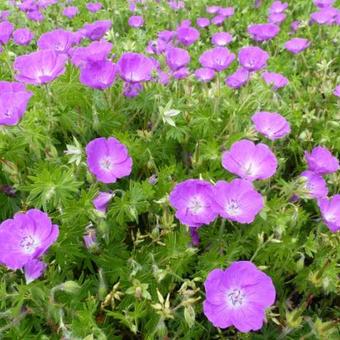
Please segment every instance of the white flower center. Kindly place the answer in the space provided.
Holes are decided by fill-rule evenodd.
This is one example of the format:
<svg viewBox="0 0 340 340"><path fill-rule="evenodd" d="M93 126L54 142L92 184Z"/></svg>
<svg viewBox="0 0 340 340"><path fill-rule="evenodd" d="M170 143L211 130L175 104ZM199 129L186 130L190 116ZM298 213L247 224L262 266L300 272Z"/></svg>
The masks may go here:
<svg viewBox="0 0 340 340"><path fill-rule="evenodd" d="M335 213L327 213L323 215L325 216L324 217L326 221L332 223L336 222L336 218L334 214Z"/></svg>
<svg viewBox="0 0 340 340"><path fill-rule="evenodd" d="M205 208L204 203L201 198L197 196L193 196L189 201L187 207L191 214L196 215L197 215L203 212L204 208Z"/></svg>
<svg viewBox="0 0 340 340"><path fill-rule="evenodd" d="M102 159L101 159L99 163L100 163L100 166L102 170L106 171L110 171L112 170L114 165L111 158L110 157L106 157Z"/></svg>
<svg viewBox="0 0 340 340"><path fill-rule="evenodd" d="M230 289L227 293L227 300L229 307L236 309L241 307L244 305L245 301L245 294L241 289L237 288L232 288L234 289Z"/></svg>
<svg viewBox="0 0 340 340"><path fill-rule="evenodd" d="M239 215L241 211L240 207L239 202L233 199L232 199L230 200L229 200L225 208L226 212L231 216L235 216Z"/></svg>
<svg viewBox="0 0 340 340"><path fill-rule="evenodd" d="M257 174L258 170L257 166L255 165L251 162L244 164L244 170L246 175L249 176L255 176Z"/></svg>
<svg viewBox="0 0 340 340"><path fill-rule="evenodd" d="M35 239L30 235L27 235L23 237L19 244L22 249L26 254L30 254L34 253L34 252L39 245L40 244L39 240Z"/></svg>

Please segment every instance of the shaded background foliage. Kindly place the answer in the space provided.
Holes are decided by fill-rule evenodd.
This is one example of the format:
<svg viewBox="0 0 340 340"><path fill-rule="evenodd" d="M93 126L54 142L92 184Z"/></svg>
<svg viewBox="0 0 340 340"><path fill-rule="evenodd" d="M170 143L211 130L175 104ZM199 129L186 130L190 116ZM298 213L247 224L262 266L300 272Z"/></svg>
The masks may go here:
<svg viewBox="0 0 340 340"><path fill-rule="evenodd" d="M174 339L226 338L259 339L337 338L339 330L338 286L339 234L331 234L322 222L315 202L302 200L293 203L288 200L297 189L296 177L305 169L303 151L322 144L339 156L340 146L339 103L331 93L339 81L339 27L308 26L308 16L314 9L311 1L289 1L288 17L277 38L263 45L271 55L268 70L285 74L291 84L276 94L257 77L243 88L236 92L223 85L219 88L217 82L204 87L192 78L172 83L166 87L150 83L138 97L131 99L123 98L121 85L117 83L104 93L81 86L77 71L71 64L64 75L47 87L29 87L34 93L27 112L19 126L0 128L0 220L11 218L15 212L35 207L46 211L60 227L60 237L45 257L49 265L44 277L26 286L20 272L10 272L1 266L0 303L0 331L5 338L14 339L76 338L97 339L143 338L150 339L167 336ZM256 184L257 189L266 196L266 206L254 223L248 226L217 220L211 225L200 229L201 244L198 249L191 247L187 229L176 221L166 198L174 184L188 178L202 178L213 181L233 178L221 166L221 152L241 138L262 139L251 130L251 114L260 110L280 112L292 124L292 132L287 139L275 142L272 147L279 160L279 169L273 179ZM250 259L272 277L277 291L277 303L268 313L268 324L259 332L244 336L232 329L221 331L214 328L202 314L203 282L208 272L215 268L225 268L233 261ZM113 52L118 56L127 51L143 52L148 41L155 38L157 30L174 29L182 19L203 17L205 7L211 1L185 1L186 10L175 13L162 1L158 4L151 0L143 14L146 24L142 30L127 29L127 21L130 14L126 1L102 1L106 9L92 15L85 10L85 1L76 0L81 14L70 21L60 15L62 2L45 10L46 20L40 24L28 22L19 11L10 18L17 27L30 27L37 36L56 27L75 30L96 19L111 19L114 26L106 38L114 45ZM84 146L98 136L114 136L127 146L134 162L132 175L111 185L98 184L86 169ZM236 37L229 47L234 53L251 42L246 32L248 24L266 21L267 0L259 9L254 9L252 1L217 1L212 4L235 6L235 15L224 23L224 29ZM311 48L294 58L281 46L290 38L289 27L292 20L301 20L303 26L297 35L311 40ZM2 80L13 80L11 66L15 56L35 50L35 43L26 49L9 44L0 56L0 74ZM95 212L91 201L99 190L120 189L111 203L106 217ZM210 46L210 36L219 29L212 27L201 33L201 41L188 48L192 58L190 69L198 68L198 56ZM91 252L84 248L82 237L89 223L97 229L98 248ZM181 111L174 119L176 126L163 123L161 113L166 106ZM330 194L340 193L340 173L327 176ZM64 153L72 147L82 152L74 156ZM148 179L157 175L157 183L152 185ZM231 74L236 65L232 65L225 74ZM8 193L7 186L14 187L15 193Z"/></svg>

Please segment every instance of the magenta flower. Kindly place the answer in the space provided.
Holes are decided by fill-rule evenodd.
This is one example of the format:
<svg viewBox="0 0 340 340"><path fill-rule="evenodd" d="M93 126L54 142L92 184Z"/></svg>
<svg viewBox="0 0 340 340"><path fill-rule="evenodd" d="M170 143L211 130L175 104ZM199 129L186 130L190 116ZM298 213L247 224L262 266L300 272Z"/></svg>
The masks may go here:
<svg viewBox="0 0 340 340"><path fill-rule="evenodd" d="M16 58L14 64L14 68L17 73L15 77L17 80L28 84L39 85L48 83L54 80L65 72L65 65L68 59L66 55L62 54L58 54L52 50L42 50L40 51L34 52L26 55L20 56Z"/></svg>
<svg viewBox="0 0 340 340"><path fill-rule="evenodd" d="M152 73L155 69L154 64L151 59L139 53L128 53L123 54L119 60L117 66L118 64L118 69L120 77L127 82L137 83L147 81L152 79Z"/></svg>
<svg viewBox="0 0 340 340"><path fill-rule="evenodd" d="M337 85L333 92L334 96L339 97L340 97L340 85Z"/></svg>
<svg viewBox="0 0 340 340"><path fill-rule="evenodd" d="M250 46L246 47L244 47L239 51L238 56L239 61L241 65L242 66L249 71L257 71L265 67L268 59L269 58L269 54L265 51L258 47Z"/></svg>
<svg viewBox="0 0 340 340"><path fill-rule="evenodd" d="M335 1L336 0L313 0L314 5L320 8L323 8L332 7L332 6Z"/></svg>
<svg viewBox="0 0 340 340"><path fill-rule="evenodd" d="M285 49L289 51L294 54L297 54L303 51L307 48L309 47L310 43L307 39L299 38L293 38L285 43L284 45Z"/></svg>
<svg viewBox="0 0 340 340"><path fill-rule="evenodd" d="M301 173L300 176L301 177L306 180L305 184L305 188L308 194L313 198L323 198L327 197L328 193L328 190L326 182L321 175L320 175L308 170Z"/></svg>
<svg viewBox="0 0 340 340"><path fill-rule="evenodd" d="M224 22L226 19L226 17L222 15L216 15L213 19L212 17L211 23L217 26L221 26Z"/></svg>
<svg viewBox="0 0 340 340"><path fill-rule="evenodd" d="M274 140L282 138L291 132L290 125L286 119L278 113L274 112L256 112L251 119L255 126L256 131L266 136L269 140Z"/></svg>
<svg viewBox="0 0 340 340"><path fill-rule="evenodd" d="M229 44L233 39L231 34L227 32L218 32L214 34L213 35L211 39L213 45L216 46L224 46Z"/></svg>
<svg viewBox="0 0 340 340"><path fill-rule="evenodd" d="M208 18L200 17L202 18L198 18L196 21L197 26L201 28L204 28L209 26L210 24L210 20Z"/></svg>
<svg viewBox="0 0 340 340"><path fill-rule="evenodd" d="M234 8L232 7L224 7L226 8L221 7L220 9L219 7L218 14L226 18L228 18L234 15Z"/></svg>
<svg viewBox="0 0 340 340"><path fill-rule="evenodd" d="M38 10L34 10L26 12L26 16L29 20L37 22L42 22L44 19L44 15Z"/></svg>
<svg viewBox="0 0 340 340"><path fill-rule="evenodd" d="M0 11L0 22L3 21L7 20L9 18L10 14L11 14L9 10L2 10L4 11Z"/></svg>
<svg viewBox="0 0 340 340"><path fill-rule="evenodd" d="M110 61L106 60L98 62L89 63L81 69L80 76L80 82L86 86L96 89L100 90L104 90L112 85L115 79L117 71L117 66Z"/></svg>
<svg viewBox="0 0 340 340"><path fill-rule="evenodd" d="M65 7L63 11L63 15L68 18L71 19L76 16L79 12L79 11L78 7L72 6L68 6L70 7Z"/></svg>
<svg viewBox="0 0 340 340"><path fill-rule="evenodd" d="M8 21L2 21L4 22L0 22L0 46L3 45L7 44L10 39L12 34L14 30L14 28L13 24Z"/></svg>
<svg viewBox="0 0 340 340"><path fill-rule="evenodd" d="M210 272L204 284L205 288L206 298L203 304L203 310L205 315L214 326L222 329L233 326L238 330L245 333L253 330L254 331L261 329L265 320L265 310L275 302L276 292L271 278L260 270L250 261L238 261L232 263L226 270L216 269Z"/></svg>
<svg viewBox="0 0 340 340"><path fill-rule="evenodd" d="M227 86L233 89L238 89L247 83L250 77L250 72L246 69L243 67L239 67L235 72L226 78L225 82Z"/></svg>
<svg viewBox="0 0 340 340"><path fill-rule="evenodd" d="M94 3L90 3L86 4L86 7L89 12L95 13L99 11L102 7L102 4L98 2Z"/></svg>
<svg viewBox="0 0 340 340"><path fill-rule="evenodd" d="M144 20L142 16L131 16L128 21L128 25L131 27L135 28L139 28L143 26L144 24Z"/></svg>
<svg viewBox="0 0 340 340"><path fill-rule="evenodd" d="M48 215L40 210L32 209L24 213L18 213L11 219L6 220L0 224L0 242L2 246L0 248L0 263L13 270L20 269L26 265L31 261L38 258L43 255L56 240L59 233L59 229L57 225L53 225Z"/></svg>
<svg viewBox="0 0 340 340"><path fill-rule="evenodd" d="M100 137L102 138L97 138L88 143L86 147L87 162L90 172L95 176L98 181L105 183L115 183L120 178L130 175L132 168L132 159L128 153L128 149L116 139L112 137L106 138Z"/></svg>
<svg viewBox="0 0 340 340"><path fill-rule="evenodd" d="M28 284L42 276L46 269L47 265L43 262L37 259L32 259L32 260L25 264L24 269L26 284Z"/></svg>
<svg viewBox="0 0 340 340"><path fill-rule="evenodd" d="M337 9L330 7L325 7L327 8L322 8L317 12L312 13L311 16L311 21L314 22L318 23L320 25L331 25L335 23L336 22L336 18L339 17Z"/></svg>
<svg viewBox="0 0 340 340"><path fill-rule="evenodd" d="M190 72L188 68L187 67L183 67L181 68L171 72L172 77L178 80L187 78L190 74Z"/></svg>
<svg viewBox="0 0 340 340"><path fill-rule="evenodd" d="M200 34L198 30L192 27L182 27L184 26L180 27L176 30L176 35L177 39L182 45L186 46L190 46L198 40L200 36Z"/></svg>
<svg viewBox="0 0 340 340"><path fill-rule="evenodd" d="M183 27L191 27L191 20L189 19L185 19L181 21L178 27L178 28Z"/></svg>
<svg viewBox="0 0 340 340"><path fill-rule="evenodd" d="M167 49L166 56L166 62L169 68L173 71L175 71L188 65L190 61L190 56L189 52L183 49L179 48L173 48L171 47Z"/></svg>
<svg viewBox="0 0 340 340"><path fill-rule="evenodd" d="M265 41L273 39L279 32L280 30L279 26L276 25L271 23L267 23L265 24L258 24L250 25L248 28L248 32L255 41Z"/></svg>
<svg viewBox="0 0 340 340"><path fill-rule="evenodd" d="M96 210L100 211L101 212L106 213L108 205L113 197L114 197L114 194L111 192L99 192L99 193L96 197L92 202Z"/></svg>
<svg viewBox="0 0 340 340"><path fill-rule="evenodd" d="M276 90L285 87L289 82L287 78L282 75L278 73L270 72L267 71L262 74L263 81L264 80L268 85L272 85L274 90Z"/></svg>
<svg viewBox="0 0 340 340"><path fill-rule="evenodd" d="M112 26L112 22L109 20L100 20L89 24L85 24L83 27L85 31L85 35L88 39L93 40L100 40Z"/></svg>
<svg viewBox="0 0 340 340"><path fill-rule="evenodd" d="M288 7L288 3L283 3L280 1L274 1L271 5L269 9L269 14L278 14L284 12Z"/></svg>
<svg viewBox="0 0 340 340"><path fill-rule="evenodd" d="M277 166L277 160L275 156L268 146L262 143L256 144L254 142L247 140L240 140L232 145L230 150L223 153L222 162L223 167L230 172L237 175L242 178L250 181L267 179L275 174Z"/></svg>
<svg viewBox="0 0 340 340"><path fill-rule="evenodd" d="M175 37L176 33L177 32L166 30L162 31L161 30L158 34L158 38L162 40L167 43L168 43Z"/></svg>
<svg viewBox="0 0 340 340"><path fill-rule="evenodd" d="M286 14L284 13L273 13L268 16L268 21L273 24L280 25L286 18Z"/></svg>
<svg viewBox="0 0 340 340"><path fill-rule="evenodd" d="M340 230L340 195L338 194L330 198L323 198L318 200L318 203L322 217L324 222L330 230L332 233L336 232Z"/></svg>
<svg viewBox="0 0 340 340"><path fill-rule="evenodd" d="M184 2L179 0L169 0L168 3L171 9L174 9L172 10L177 11L184 8L185 6Z"/></svg>
<svg viewBox="0 0 340 340"><path fill-rule="evenodd" d="M210 14L217 14L220 8L220 6L209 6L206 8L206 12Z"/></svg>
<svg viewBox="0 0 340 340"><path fill-rule="evenodd" d="M133 83L127 82L125 83L124 84L123 93L125 97L132 98L138 96L139 94L143 89L143 85L140 83Z"/></svg>
<svg viewBox="0 0 340 340"><path fill-rule="evenodd" d="M214 203L213 209L221 216L231 221L248 224L253 222L256 216L264 207L264 202L262 197L254 188L251 182L241 179L234 179L229 183L225 181L218 181L214 188Z"/></svg>
<svg viewBox="0 0 340 340"><path fill-rule="evenodd" d="M215 76L215 72L213 69L209 68L200 68L195 71L195 77L200 81L204 82L208 82L212 80Z"/></svg>
<svg viewBox="0 0 340 340"><path fill-rule="evenodd" d="M74 39L74 33L72 32L61 29L58 29L53 31L47 32L41 35L37 43L38 46L40 50L53 50L57 52L58 53L63 53L67 54L69 50L75 42Z"/></svg>
<svg viewBox="0 0 340 340"><path fill-rule="evenodd" d="M291 33L295 33L299 28L300 26L300 22L298 21L294 21L292 22L290 28L291 26Z"/></svg>
<svg viewBox="0 0 340 340"><path fill-rule="evenodd" d="M203 67L207 67L213 69L218 72L220 72L224 70L234 61L235 57L236 56L227 49L228 48L222 47L216 47L203 52L202 54L199 58L199 62Z"/></svg>
<svg viewBox="0 0 340 340"><path fill-rule="evenodd" d="M337 158L332 155L330 151L326 148L319 146L312 149L312 153L305 151L305 158L307 162L309 170L321 175L328 174L336 172L339 168L339 162Z"/></svg>
<svg viewBox="0 0 340 340"><path fill-rule="evenodd" d="M217 217L217 213L212 208L214 204L213 201L213 185L206 181L195 179L190 179L176 185L170 194L169 199L171 205L176 211L176 216L182 224L192 227L199 227L205 224L209 224Z"/></svg>
<svg viewBox="0 0 340 340"><path fill-rule="evenodd" d="M16 44L24 46L29 45L32 40L34 36L34 35L29 29L25 28L20 28L22 29L18 29L13 32L13 39Z"/></svg>

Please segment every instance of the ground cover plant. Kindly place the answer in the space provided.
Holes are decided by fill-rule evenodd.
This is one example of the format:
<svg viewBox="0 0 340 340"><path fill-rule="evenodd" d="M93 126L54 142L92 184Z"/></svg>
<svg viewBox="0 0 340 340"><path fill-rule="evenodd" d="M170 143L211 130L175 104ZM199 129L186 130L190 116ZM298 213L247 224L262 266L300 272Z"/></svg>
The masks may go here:
<svg viewBox="0 0 340 340"><path fill-rule="evenodd" d="M339 2L333 0L261 1L93 0L12 0L0 2L0 339L339 339L339 279L340 179L339 162L340 140L340 57Z"/></svg>

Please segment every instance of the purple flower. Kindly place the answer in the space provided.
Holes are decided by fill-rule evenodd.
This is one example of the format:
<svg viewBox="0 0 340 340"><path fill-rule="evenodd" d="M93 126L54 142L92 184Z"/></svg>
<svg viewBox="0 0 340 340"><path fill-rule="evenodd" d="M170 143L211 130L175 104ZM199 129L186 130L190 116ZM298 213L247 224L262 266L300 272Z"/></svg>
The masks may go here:
<svg viewBox="0 0 340 340"><path fill-rule="evenodd" d="M24 46L29 45L34 36L34 35L29 29L25 28L20 28L22 29L18 29L13 32L13 38L14 42L18 45L22 45Z"/></svg>
<svg viewBox="0 0 340 340"><path fill-rule="evenodd" d="M324 222L327 226L332 232L336 232L340 230L340 195L338 194L330 198L323 198L318 200L318 204L321 212L322 217Z"/></svg>
<svg viewBox="0 0 340 340"><path fill-rule="evenodd" d="M162 31L161 30L158 34L158 38L163 41L167 43L168 43L175 37L176 33L177 32L166 30Z"/></svg>
<svg viewBox="0 0 340 340"><path fill-rule="evenodd" d="M102 4L98 2L94 3L90 3L86 4L86 7L89 12L95 13L99 11L102 7Z"/></svg>
<svg viewBox="0 0 340 340"><path fill-rule="evenodd" d="M205 67L211 68L218 72L220 72L224 70L234 61L235 57L236 56L227 49L228 48L222 47L216 47L203 52L202 54L199 58L199 61L202 66Z"/></svg>
<svg viewBox="0 0 340 340"><path fill-rule="evenodd" d="M214 326L222 329L233 326L238 330L245 333L252 330L255 331L262 328L265 317L265 310L274 303L276 294L274 285L270 277L261 271L250 261L238 261L232 263L226 270L216 269L210 272L204 284L205 288L206 298L203 304L203 310L205 315Z"/></svg>
<svg viewBox="0 0 340 340"><path fill-rule="evenodd" d="M97 138L88 143L86 147L87 162L90 172L95 175L97 180L104 183L115 183L120 178L130 175L132 168L132 158L129 156L127 147L121 143L116 139L112 137L106 138L100 137L102 138Z"/></svg>
<svg viewBox="0 0 340 340"><path fill-rule="evenodd" d="M91 250L92 249L97 247L96 229L92 228L88 228L84 234L83 238L84 244L86 248Z"/></svg>
<svg viewBox="0 0 340 340"><path fill-rule="evenodd" d="M101 212L106 213L107 207L109 203L114 196L115 195L111 192L99 192L99 193L96 197L92 202L96 210L100 211Z"/></svg>
<svg viewBox="0 0 340 340"><path fill-rule="evenodd" d="M269 178L275 174L277 166L277 160L275 156L268 146L262 143L256 144L254 142L247 140L240 140L232 145L230 150L223 153L222 162L223 167L230 172L237 175L242 178L250 181L259 180L264 180Z"/></svg>
<svg viewBox="0 0 340 340"><path fill-rule="evenodd" d="M253 222L256 216L264 207L264 202L262 197L254 188L251 182L241 179L234 179L229 183L225 181L218 181L214 188L214 204L213 209L221 216L231 221L248 224Z"/></svg>
<svg viewBox="0 0 340 340"><path fill-rule="evenodd" d="M206 12L210 14L214 14L218 13L218 12L220 8L220 6L209 6L206 8Z"/></svg>
<svg viewBox="0 0 340 340"><path fill-rule="evenodd" d="M248 28L248 32L252 37L255 41L265 41L273 39L279 32L280 30L279 26L276 25L271 23L268 23L264 24L258 24L250 25Z"/></svg>
<svg viewBox="0 0 340 340"><path fill-rule="evenodd" d="M176 30L176 36L178 40L181 44L185 46L189 46L196 42L199 39L200 35L199 31L196 29L192 27L182 27L184 26L180 27Z"/></svg>
<svg viewBox="0 0 340 340"><path fill-rule="evenodd" d="M199 227L204 224L209 224L217 217L217 213L212 209L213 205L213 185L206 181L195 179L190 179L176 185L170 194L169 199L171 205L176 211L176 216L182 224L192 227Z"/></svg>
<svg viewBox="0 0 340 340"><path fill-rule="evenodd" d="M138 96L139 94L143 89L143 85L140 83L133 83L128 82L124 83L124 89L123 93L125 97L132 98Z"/></svg>
<svg viewBox="0 0 340 340"><path fill-rule="evenodd" d="M0 11L0 21L4 21L8 19L10 15L11 14L9 10L2 10L4 11Z"/></svg>
<svg viewBox="0 0 340 340"><path fill-rule="evenodd" d="M330 25L334 23L339 15L338 14L338 10L334 8L330 7L326 7L328 8L323 8L318 11L311 14L311 21L314 22L318 23L320 25Z"/></svg>
<svg viewBox="0 0 340 340"><path fill-rule="evenodd" d="M239 67L235 72L228 77L226 78L225 82L227 86L233 89L238 89L244 85L248 82L250 76L250 72L245 68L243 67Z"/></svg>
<svg viewBox="0 0 340 340"><path fill-rule="evenodd" d="M166 62L169 68L173 71L175 71L179 69L188 65L190 61L190 56L189 52L183 49L179 48L173 48L171 47L167 49L166 56Z"/></svg>
<svg viewBox="0 0 340 340"><path fill-rule="evenodd" d="M284 13L273 13L268 16L268 21L273 24L280 25L286 18L286 14Z"/></svg>
<svg viewBox="0 0 340 340"><path fill-rule="evenodd" d="M255 126L256 131L266 136L269 140L274 140L282 138L291 132L290 125L286 119L278 113L274 112L256 112L251 119Z"/></svg>
<svg viewBox="0 0 340 340"><path fill-rule="evenodd" d="M234 8L232 7L224 7L226 8L221 7L220 9L219 7L218 14L226 18L228 18L234 15Z"/></svg>
<svg viewBox="0 0 340 340"><path fill-rule="evenodd" d="M38 10L33 10L26 13L27 20L28 19L32 21L38 22L42 22L44 19L44 17L42 13Z"/></svg>
<svg viewBox="0 0 340 340"><path fill-rule="evenodd" d="M117 71L117 66L110 61L105 60L101 61L92 63L88 63L85 67L81 68L80 77L80 82L86 86L99 90L103 90L109 87L113 84Z"/></svg>
<svg viewBox="0 0 340 340"><path fill-rule="evenodd" d="M154 65L151 59L142 54L138 53L128 53L123 54L119 60L117 66L118 64L118 69L120 77L127 82L137 83L146 81L151 80L152 76L152 72L154 71Z"/></svg>
<svg viewBox="0 0 340 340"><path fill-rule="evenodd" d="M204 28L209 26L210 24L210 20L208 18L200 17L202 18L198 18L196 21L197 26L201 28Z"/></svg>
<svg viewBox="0 0 340 340"><path fill-rule="evenodd" d="M66 55L62 54L58 54L52 50L43 50L35 52L15 58L14 67L17 73L15 77L17 80L29 84L37 85L49 83L65 72L65 65L68 59Z"/></svg>
<svg viewBox="0 0 340 340"><path fill-rule="evenodd" d="M200 243L199 233L198 232L198 228L193 227L189 227L189 230L192 243L193 246L198 247Z"/></svg>
<svg viewBox="0 0 340 340"><path fill-rule="evenodd" d="M282 75L278 73L270 72L267 71L262 74L262 77L266 83L266 84L271 85L272 85L274 90L276 90L286 86L289 82L287 78Z"/></svg>
<svg viewBox="0 0 340 340"><path fill-rule="evenodd" d="M305 179L305 188L309 195L313 198L323 198L327 197L328 193L328 190L326 182L321 175L320 175L308 170L301 173L300 176L301 177Z"/></svg>
<svg viewBox="0 0 340 340"><path fill-rule="evenodd" d="M314 5L320 8L324 8L331 7L335 1L336 0L313 0Z"/></svg>
<svg viewBox="0 0 340 340"><path fill-rule="evenodd" d="M59 233L59 229L57 225L53 225L48 215L40 210L32 209L24 213L17 213L13 219L8 219L0 224L0 242L2 246L0 248L0 262L8 268L13 270L20 269L34 259L36 259L43 255L56 240Z"/></svg>
<svg viewBox="0 0 340 340"><path fill-rule="evenodd" d="M291 26L291 32L294 33L298 30L300 26L300 22L298 21L294 21L292 22L290 28Z"/></svg>
<svg viewBox="0 0 340 340"><path fill-rule="evenodd" d="M175 11L182 9L186 6L185 5L183 1L175 0L169 0L168 3L170 7L171 8Z"/></svg>
<svg viewBox="0 0 340 340"><path fill-rule="evenodd" d="M71 49L69 52L71 56L71 62L76 66L80 67L86 65L87 63L91 63L103 61L107 59L112 49L112 44L108 42L104 41L95 41L90 44L86 47L80 47Z"/></svg>
<svg viewBox="0 0 340 340"><path fill-rule="evenodd" d="M336 172L339 168L339 162L337 158L332 155L330 151L326 148L319 146L312 149L312 153L305 151L305 158L308 165L309 170L321 175L328 174Z"/></svg>
<svg viewBox="0 0 340 340"><path fill-rule="evenodd" d="M135 28L139 28L143 26L144 24L144 20L142 16L131 16L128 21L129 26Z"/></svg>
<svg viewBox="0 0 340 340"><path fill-rule="evenodd" d="M0 45L4 45L8 43L14 30L14 28L13 24L8 21L2 21L4 22L0 22Z"/></svg>
<svg viewBox="0 0 340 340"><path fill-rule="evenodd" d="M200 68L195 71L195 77L200 81L204 82L208 82L212 80L215 76L215 72L213 69L209 68Z"/></svg>
<svg viewBox="0 0 340 340"><path fill-rule="evenodd" d="M213 35L211 39L213 45L216 46L224 46L229 44L233 39L231 34L227 32L218 32L214 34Z"/></svg>
<svg viewBox="0 0 340 340"><path fill-rule="evenodd" d="M294 54L297 54L303 51L307 48L309 47L310 43L307 39L299 38L293 38L285 43L284 45L285 49L289 51Z"/></svg>
<svg viewBox="0 0 340 340"><path fill-rule="evenodd" d="M27 105L32 95L32 93L26 90L23 84L17 83L12 83L4 81L0 81L0 125L16 125L20 120L26 111Z"/></svg>
<svg viewBox="0 0 340 340"><path fill-rule="evenodd" d="M28 284L42 276L46 269L47 265L43 262L37 259L32 259L32 260L25 264L24 267L24 272L25 276L26 284Z"/></svg>
<svg viewBox="0 0 340 340"><path fill-rule="evenodd" d="M41 35L37 43L38 46L40 50L53 50L59 53L63 53L67 54L69 50L75 42L74 41L74 33L72 32L61 29L58 29L53 31L47 32Z"/></svg>
<svg viewBox="0 0 340 340"><path fill-rule="evenodd" d="M217 26L221 26L224 22L226 19L226 17L222 15L216 15L211 21L211 23Z"/></svg>
<svg viewBox="0 0 340 340"><path fill-rule="evenodd" d="M239 51L238 56L239 61L241 65L242 66L249 71L257 71L265 67L268 59L269 58L269 54L265 51L258 47L250 46L246 47L244 47Z"/></svg>
<svg viewBox="0 0 340 340"><path fill-rule="evenodd" d="M333 93L335 96L340 97L340 85L337 85L334 90Z"/></svg>
<svg viewBox="0 0 340 340"><path fill-rule="evenodd" d="M86 23L83 27L85 31L85 35L88 39L93 40L100 40L112 26L112 22L109 20L100 20L93 23L87 24Z"/></svg>
<svg viewBox="0 0 340 340"><path fill-rule="evenodd" d="M269 10L269 14L279 14L285 11L288 7L288 3L283 3L280 1L274 1L270 7Z"/></svg>
<svg viewBox="0 0 340 340"><path fill-rule="evenodd" d="M189 19L186 19L182 20L178 27L178 28L183 27L191 27L191 20Z"/></svg>
<svg viewBox="0 0 340 340"><path fill-rule="evenodd" d="M176 70L172 72L171 73L172 77L179 80L182 79L187 78L190 74L190 72L188 68L187 67L183 67L181 68Z"/></svg>
<svg viewBox="0 0 340 340"><path fill-rule="evenodd" d="M70 7L65 7L63 11L63 15L68 18L71 19L76 16L79 12L79 9L77 7L73 6L68 6Z"/></svg>

